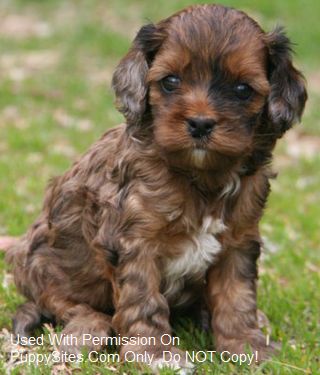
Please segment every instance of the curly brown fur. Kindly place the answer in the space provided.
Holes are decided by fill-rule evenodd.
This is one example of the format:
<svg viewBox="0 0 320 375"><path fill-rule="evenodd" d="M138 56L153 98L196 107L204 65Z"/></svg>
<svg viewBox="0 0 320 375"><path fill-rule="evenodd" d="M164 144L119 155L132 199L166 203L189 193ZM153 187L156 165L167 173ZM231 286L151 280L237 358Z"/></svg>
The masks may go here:
<svg viewBox="0 0 320 375"><path fill-rule="evenodd" d="M258 225L269 192L270 160L276 141L301 115L307 98L302 74L293 67L289 40L280 28L268 34L243 12L217 5L202 5L188 8L157 24L144 26L137 35L129 52L121 61L114 74L113 83L119 109L125 115L127 123L109 131L64 175L50 181L41 215L20 243L9 251L8 260L13 266L16 284L29 302L16 313L14 332L26 335L40 322L41 315L65 323L65 332L80 336L86 331L98 336L110 335L112 330L124 336L153 336L158 338L165 333L171 334L169 319L172 308L190 305L200 296L209 308L217 349L240 353L248 343L264 359L271 350L258 327L256 301L257 260L259 256L261 240ZM154 354L158 365L163 348L160 344L155 346L121 347L122 356L129 349L139 353L146 351ZM80 350L72 347L68 351Z"/></svg>

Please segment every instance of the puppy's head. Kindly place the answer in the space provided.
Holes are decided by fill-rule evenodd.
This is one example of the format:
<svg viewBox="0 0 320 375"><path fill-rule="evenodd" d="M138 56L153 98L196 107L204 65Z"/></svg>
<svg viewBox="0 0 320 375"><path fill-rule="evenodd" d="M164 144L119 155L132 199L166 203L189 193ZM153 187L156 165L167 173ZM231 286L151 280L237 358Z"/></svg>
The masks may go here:
<svg viewBox="0 0 320 375"><path fill-rule="evenodd" d="M223 158L231 160L252 154L259 143L259 134L269 137L271 145L301 116L306 98L303 76L292 66L290 42L280 28L269 34L264 33L257 23L240 11L215 5L205 5L188 8L157 24L144 26L137 35L130 51L122 60L114 73L113 82L119 108L126 117L129 131L145 133L148 127L156 144L173 160L179 160L191 167L206 169L216 168Z"/></svg>

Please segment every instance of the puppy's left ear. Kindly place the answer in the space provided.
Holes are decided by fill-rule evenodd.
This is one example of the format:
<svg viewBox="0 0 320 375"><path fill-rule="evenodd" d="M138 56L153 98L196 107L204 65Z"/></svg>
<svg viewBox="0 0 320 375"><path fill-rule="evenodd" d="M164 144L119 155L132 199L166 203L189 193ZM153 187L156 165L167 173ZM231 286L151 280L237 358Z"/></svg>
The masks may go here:
<svg viewBox="0 0 320 375"><path fill-rule="evenodd" d="M299 121L303 112L307 96L304 76L292 65L292 53L291 44L284 32L282 28L277 28L272 32L266 35L266 40L269 53L269 79L271 87L271 91L268 100L268 115L271 122L273 123L275 130L279 137L295 123Z"/></svg>
<svg viewBox="0 0 320 375"><path fill-rule="evenodd" d="M112 80L112 86L116 95L116 104L120 112L123 113L127 121L128 128L135 128L139 125L146 110L147 102L147 95L148 89L146 81L147 74L155 54L162 42L162 38L156 27L152 24L142 26L133 42L132 46L126 56L121 60L114 73Z"/></svg>

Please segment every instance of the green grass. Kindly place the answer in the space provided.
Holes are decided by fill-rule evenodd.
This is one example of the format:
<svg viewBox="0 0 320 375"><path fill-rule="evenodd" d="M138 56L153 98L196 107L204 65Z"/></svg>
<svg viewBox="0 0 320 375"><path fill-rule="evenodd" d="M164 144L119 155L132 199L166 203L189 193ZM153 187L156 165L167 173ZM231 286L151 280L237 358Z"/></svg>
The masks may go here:
<svg viewBox="0 0 320 375"><path fill-rule="evenodd" d="M114 126L123 120L114 108L110 84L112 72L117 62L130 45L130 40L141 25L152 20L156 21L195 1L177 0L163 0L158 5L148 0L110 0L106 2L95 0L64 1L60 0L13 0L0 4L0 19L12 15L19 15L32 24L45 23L47 31L42 37L33 32L19 36L4 32L0 21L0 235L20 235L27 229L40 210L45 186L49 178L63 172L72 162L82 152L109 127ZM273 339L282 342L282 350L278 356L259 366L251 366L222 363L217 356L214 362L199 365L198 374L319 374L320 335L319 318L320 284L320 230L319 208L320 202L320 153L315 152L309 157L294 157L287 152L291 141L283 141L276 154L276 165L279 165L280 175L272 184L273 189L262 224L262 231L267 243L266 248L276 248L276 252L269 251L261 261L261 274L259 288L259 308L264 311L271 321ZM318 20L320 12L320 2L316 0L228 0L221 3L244 9L258 19L267 30L280 23L285 25L289 35L296 44L296 61L309 80L310 97L302 125L297 126L300 136L319 145L320 127L319 111L320 101L320 24ZM12 284L4 287L3 282L8 270L0 253L0 329L11 327L11 317L16 307L23 300ZM176 334L182 339L181 346L189 350L213 350L212 339L185 320L176 325ZM114 364L115 372L103 364L95 364L84 361L77 374L142 373L133 366ZM23 367L26 374L50 374L51 368L41 365ZM6 364L0 349L0 373L4 373ZM21 373L21 368L16 368L11 374ZM43 62L46 52L49 59ZM162 373L173 374L169 369Z"/></svg>

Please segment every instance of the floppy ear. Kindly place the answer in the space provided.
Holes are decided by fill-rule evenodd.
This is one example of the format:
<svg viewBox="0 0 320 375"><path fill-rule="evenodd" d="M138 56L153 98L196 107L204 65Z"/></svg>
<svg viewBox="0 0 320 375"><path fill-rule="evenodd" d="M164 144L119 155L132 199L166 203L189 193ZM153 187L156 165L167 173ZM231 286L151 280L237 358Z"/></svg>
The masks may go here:
<svg viewBox="0 0 320 375"><path fill-rule="evenodd" d="M269 78L271 89L268 101L268 115L271 122L274 126L275 130L279 137L295 123L300 120L305 104L307 97L304 76L292 65L292 53L291 44L284 32L283 29L278 27L272 32L266 35L267 44L269 52Z"/></svg>
<svg viewBox="0 0 320 375"><path fill-rule="evenodd" d="M133 42L133 44L128 53L120 62L115 71L112 80L112 86L116 95L116 105L120 112L124 114L129 128L139 125L146 110L146 106L148 88L146 81L148 70L154 56L162 41L156 27L152 24L142 26Z"/></svg>

